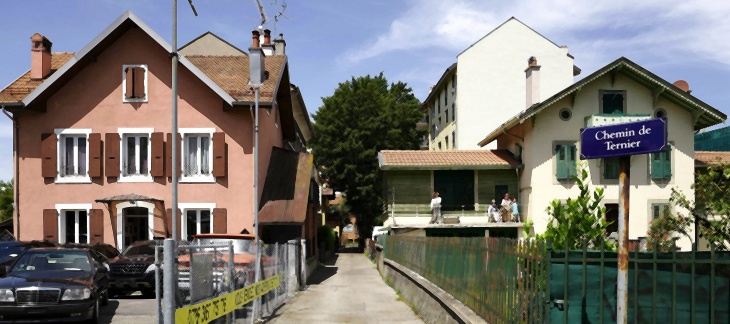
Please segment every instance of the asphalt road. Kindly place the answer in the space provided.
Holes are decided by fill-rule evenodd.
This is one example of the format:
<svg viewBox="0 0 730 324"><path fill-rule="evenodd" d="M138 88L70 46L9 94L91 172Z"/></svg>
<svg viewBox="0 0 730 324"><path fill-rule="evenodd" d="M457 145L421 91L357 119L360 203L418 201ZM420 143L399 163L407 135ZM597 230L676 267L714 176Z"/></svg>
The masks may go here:
<svg viewBox="0 0 730 324"><path fill-rule="evenodd" d="M130 323L156 323L156 312L155 299L143 298L139 292L136 292L131 295L111 297L108 305L101 308L100 313L100 323L104 324L109 323L118 323L123 324Z"/></svg>

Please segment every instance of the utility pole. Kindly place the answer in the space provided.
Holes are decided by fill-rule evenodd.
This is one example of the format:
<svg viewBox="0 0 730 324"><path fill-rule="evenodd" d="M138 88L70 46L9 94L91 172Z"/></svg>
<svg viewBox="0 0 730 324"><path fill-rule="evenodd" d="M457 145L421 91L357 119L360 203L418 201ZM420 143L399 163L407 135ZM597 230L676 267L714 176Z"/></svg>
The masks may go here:
<svg viewBox="0 0 730 324"><path fill-rule="evenodd" d="M618 260L617 285L617 323L622 324L626 324L628 316L628 266L629 262L628 247L628 238L630 183L630 163L631 155L619 157L619 199L618 236L619 245Z"/></svg>
<svg viewBox="0 0 730 324"><path fill-rule="evenodd" d="M264 81L265 61L265 55L260 45L260 31L263 27L259 26L258 30L252 31L252 45L249 49L250 75L249 85L254 88L255 93L254 112L254 160L253 201L254 229L254 233L256 245L255 258L255 282L259 282L261 278L261 250L262 246L259 235L259 198L258 194L259 182L259 111L260 87ZM258 317L260 308L260 298L255 298L253 305L253 316L254 321Z"/></svg>

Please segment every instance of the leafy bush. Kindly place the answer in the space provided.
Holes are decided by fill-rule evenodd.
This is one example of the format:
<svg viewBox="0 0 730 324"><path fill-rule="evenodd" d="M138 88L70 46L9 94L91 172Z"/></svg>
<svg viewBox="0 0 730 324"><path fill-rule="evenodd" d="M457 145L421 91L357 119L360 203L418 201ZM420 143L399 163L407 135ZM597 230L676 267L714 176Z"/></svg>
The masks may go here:
<svg viewBox="0 0 730 324"><path fill-rule="evenodd" d="M653 251L655 245L658 252L669 252L676 248L674 237L678 234L682 234L692 239L688 232L688 230L693 223L693 219L682 215L672 215L667 209L664 214L650 223L649 229L647 232L647 250Z"/></svg>
<svg viewBox="0 0 730 324"><path fill-rule="evenodd" d="M325 243L326 249L329 251L333 251L336 244L336 234L334 230L330 226L326 225L323 225L318 228L317 233L318 242Z"/></svg>
<svg viewBox="0 0 730 324"><path fill-rule="evenodd" d="M600 205L603 195L603 188L597 188L593 191L588 189L588 174L585 165L580 165L579 175L574 178L580 190L579 196L574 199L570 198L564 203L557 199L552 201L546 210L551 217L546 230L540 237L552 243L552 248L556 250L573 249L582 249L583 240L587 242L589 248L600 248L602 244L606 250L615 250L614 244L605 240L606 228L611 224L605 220L606 208Z"/></svg>

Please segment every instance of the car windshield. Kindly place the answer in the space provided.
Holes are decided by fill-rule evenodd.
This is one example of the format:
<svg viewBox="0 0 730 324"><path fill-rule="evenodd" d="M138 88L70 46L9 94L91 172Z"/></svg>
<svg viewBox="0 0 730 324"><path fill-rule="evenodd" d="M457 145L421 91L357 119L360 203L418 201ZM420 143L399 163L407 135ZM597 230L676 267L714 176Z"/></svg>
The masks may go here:
<svg viewBox="0 0 730 324"><path fill-rule="evenodd" d="M212 247L203 249L205 251L212 251L214 248L211 246L215 246L219 249L223 246L227 246L229 241L232 241L233 245L234 253L254 253L253 245L254 245L252 240L235 239L213 238L196 238L192 244L195 245L204 246L208 245Z"/></svg>
<svg viewBox="0 0 730 324"><path fill-rule="evenodd" d="M155 253L155 245L133 245L131 246L130 246L124 251L123 255L128 256L149 255L154 255Z"/></svg>
<svg viewBox="0 0 730 324"><path fill-rule="evenodd" d="M78 271L91 272L91 264L85 251L47 250L29 250L16 262L10 272L23 271Z"/></svg>

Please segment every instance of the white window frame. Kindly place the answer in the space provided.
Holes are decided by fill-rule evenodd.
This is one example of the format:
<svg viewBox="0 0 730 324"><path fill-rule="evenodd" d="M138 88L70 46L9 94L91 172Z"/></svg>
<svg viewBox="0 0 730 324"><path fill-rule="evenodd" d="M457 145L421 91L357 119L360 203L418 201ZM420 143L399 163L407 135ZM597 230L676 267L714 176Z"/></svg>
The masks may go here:
<svg viewBox="0 0 730 324"><path fill-rule="evenodd" d="M73 129L57 128L53 130L56 135L57 145L56 153L57 167L56 166L57 174L55 178L55 183L92 183L91 178L88 174L89 168L89 144L88 140L92 130L89 128L79 128ZM72 136L76 137L81 135L85 136L87 141L86 150L86 164L87 176L61 176L62 154L65 148L61 140L68 136Z"/></svg>
<svg viewBox="0 0 730 324"><path fill-rule="evenodd" d="M122 101L126 103L127 102L148 102L149 93L148 92L148 78L149 72L147 64L124 64L122 70L122 81L123 79L122 88ZM135 68L139 67L144 68L145 72L144 79L144 84L145 98L127 98L125 93L126 89L126 75L125 70L130 67Z"/></svg>
<svg viewBox="0 0 730 324"><path fill-rule="evenodd" d="M86 227L87 237L87 242L78 242L80 243L89 243L91 235L90 231L89 218L91 207L92 209L92 204L56 204L55 209L57 210L58 218L58 240L60 244L66 243L66 228L65 213L63 212L70 211L80 211L85 210L87 217ZM76 214L75 233L75 240L77 243L79 240L79 228L78 213Z"/></svg>
<svg viewBox="0 0 730 324"><path fill-rule="evenodd" d="M181 226L180 231L181 235L187 236L187 231L188 227L187 220L187 214L186 214L188 210L210 210L210 225L211 233L213 233L213 223L214 216L213 211L216 207L216 203L179 203L178 207L181 211L180 223ZM196 233L200 233L200 228L199 224L200 214L198 213L197 217L198 221L197 224Z"/></svg>
<svg viewBox="0 0 730 324"><path fill-rule="evenodd" d="M151 174L151 162L152 158L151 153L151 149L152 145L151 140L151 135L154 131L154 128L119 128L118 131L120 139L120 175L117 182L153 182L153 178ZM147 164L148 175L135 175L131 176L125 175L124 165L127 159L126 150L126 145L125 140L127 136L143 136L146 135L148 140L147 153L148 158L147 160ZM137 148L140 145L136 145Z"/></svg>
<svg viewBox="0 0 730 324"><path fill-rule="evenodd" d="M154 221L155 217L154 212L156 205L149 202L143 201L126 201L116 204L117 215L117 230L116 234L117 238L117 250L122 251L128 247L124 245L124 241L126 232L124 210L129 207L142 207L148 210L147 220L148 228L148 240L153 240L155 235L154 226Z"/></svg>
<svg viewBox="0 0 730 324"><path fill-rule="evenodd" d="M179 132L182 138L181 161L181 168L185 168L185 160L187 156L188 144L188 140L189 136L202 135L208 135L210 140L209 145L209 155L208 160L210 171L210 175L202 175L186 176L184 170L183 171L179 181L185 183L215 183L216 181L213 175L213 151L214 147L213 140L213 134L216 132L215 128L180 128ZM199 166L201 165L199 160Z"/></svg>

